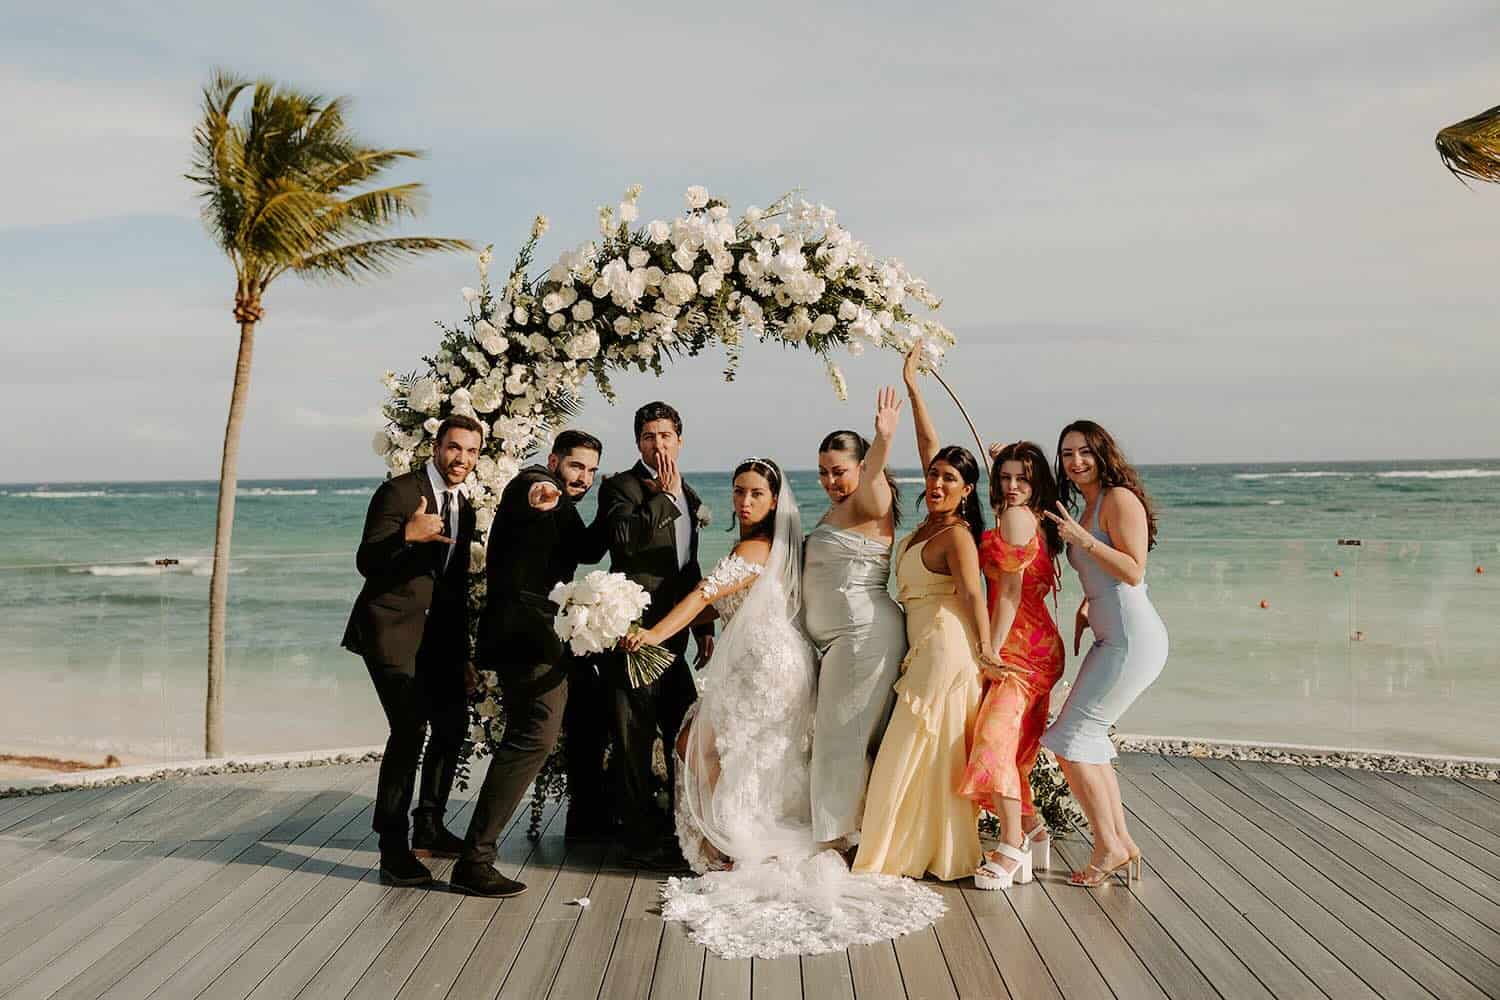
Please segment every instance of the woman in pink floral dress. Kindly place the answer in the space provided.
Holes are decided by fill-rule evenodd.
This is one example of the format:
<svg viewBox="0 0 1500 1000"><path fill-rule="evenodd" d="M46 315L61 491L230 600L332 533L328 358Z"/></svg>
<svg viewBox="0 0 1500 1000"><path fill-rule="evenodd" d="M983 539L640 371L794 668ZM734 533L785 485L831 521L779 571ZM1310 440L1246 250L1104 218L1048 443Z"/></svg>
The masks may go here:
<svg viewBox="0 0 1500 1000"><path fill-rule="evenodd" d="M1046 725L1051 691L1064 672L1064 645L1046 599L1059 588L1054 554L1060 550L1056 525L1039 515L1057 502L1057 489L1044 453L1034 443L1021 441L993 451L992 499L998 527L985 533L980 549L981 568L987 577L992 641L999 645L1000 668L985 667L986 688L976 721L960 793L997 816L1002 836L997 851L986 854L974 876L977 889L1005 889L1031 880L1034 854L1040 854L1045 868L1051 851L1047 827L1035 813L1028 778L1039 752L1041 735Z"/></svg>

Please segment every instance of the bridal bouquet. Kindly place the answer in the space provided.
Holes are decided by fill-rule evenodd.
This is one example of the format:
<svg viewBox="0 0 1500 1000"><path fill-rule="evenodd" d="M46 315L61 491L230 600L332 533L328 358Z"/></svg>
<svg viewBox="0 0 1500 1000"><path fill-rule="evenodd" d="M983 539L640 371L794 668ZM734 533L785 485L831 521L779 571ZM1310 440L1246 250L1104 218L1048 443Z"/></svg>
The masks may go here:
<svg viewBox="0 0 1500 1000"><path fill-rule="evenodd" d="M555 632L570 648L575 655L597 654L613 648L622 638L638 630L641 616L650 602L650 594L623 574L594 570L575 582L557 584L547 597L559 607L554 624ZM642 687L660 677L674 660L674 654L660 646L647 645L626 654L627 673L632 687Z"/></svg>

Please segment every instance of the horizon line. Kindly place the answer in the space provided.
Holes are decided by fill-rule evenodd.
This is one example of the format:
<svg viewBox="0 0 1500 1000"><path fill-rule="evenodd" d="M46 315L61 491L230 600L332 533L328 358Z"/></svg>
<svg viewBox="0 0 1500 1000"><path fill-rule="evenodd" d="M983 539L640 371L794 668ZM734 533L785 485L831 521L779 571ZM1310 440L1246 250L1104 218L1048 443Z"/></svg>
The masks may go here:
<svg viewBox="0 0 1500 1000"><path fill-rule="evenodd" d="M1261 466L1340 466L1391 463L1395 464L1425 462L1431 463L1500 462L1500 455L1494 456L1469 456L1457 458L1408 458L1346 459L1307 461L1301 460L1259 460L1193 461L1141 463L1135 467L1145 470L1188 467ZM34 480L0 481L0 487L21 486L151 483L218 485L218 479L186 478L123 478L119 479ZM383 477L372 473L367 475L312 476L306 475L275 476L259 475L237 478L236 483L257 482L295 482L366 481ZM684 473L728 473L732 467L720 468L687 468ZM787 467L783 470L788 473L817 473L815 468ZM920 466L887 466L893 471L920 471Z"/></svg>

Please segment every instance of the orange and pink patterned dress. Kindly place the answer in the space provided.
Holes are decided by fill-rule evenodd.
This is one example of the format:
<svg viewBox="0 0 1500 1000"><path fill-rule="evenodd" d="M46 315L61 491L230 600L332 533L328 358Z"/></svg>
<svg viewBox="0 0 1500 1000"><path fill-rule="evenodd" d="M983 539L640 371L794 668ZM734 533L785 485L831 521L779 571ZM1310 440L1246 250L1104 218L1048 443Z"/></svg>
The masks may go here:
<svg viewBox="0 0 1500 1000"><path fill-rule="evenodd" d="M1025 676L987 682L971 739L971 749L959 793L994 813L997 799L1020 799L1023 816L1034 812L1028 777L1040 749L1040 738L1046 725L1051 692L1064 673L1065 647L1054 618L1047 608L1047 597L1058 588L1057 574L1043 532L1038 530L1028 545L1016 546L1005 542L996 528L984 533L979 553L981 566L988 579L988 605L992 614L999 590L994 576L1023 571L1020 606L999 654L1003 663L1021 670Z"/></svg>

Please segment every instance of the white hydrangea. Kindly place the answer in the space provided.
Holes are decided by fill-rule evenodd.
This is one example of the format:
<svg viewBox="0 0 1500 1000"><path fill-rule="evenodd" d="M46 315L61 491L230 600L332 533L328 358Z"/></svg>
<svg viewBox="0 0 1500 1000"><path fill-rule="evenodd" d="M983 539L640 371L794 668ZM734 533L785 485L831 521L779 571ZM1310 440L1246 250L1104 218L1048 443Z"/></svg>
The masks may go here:
<svg viewBox="0 0 1500 1000"><path fill-rule="evenodd" d="M425 377L415 380L412 384L408 397L408 405L412 410L422 413L435 414L439 412L442 400L442 394L435 380Z"/></svg>

